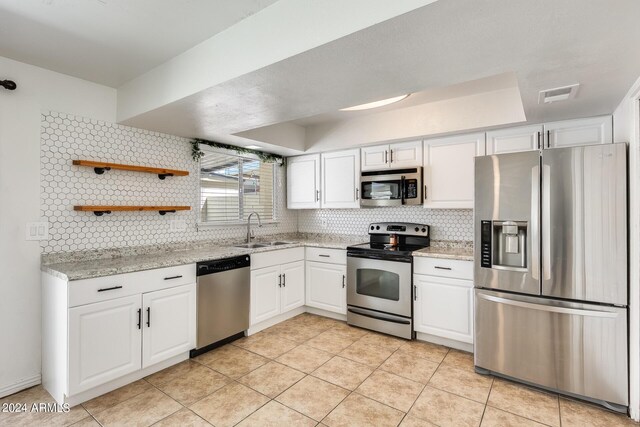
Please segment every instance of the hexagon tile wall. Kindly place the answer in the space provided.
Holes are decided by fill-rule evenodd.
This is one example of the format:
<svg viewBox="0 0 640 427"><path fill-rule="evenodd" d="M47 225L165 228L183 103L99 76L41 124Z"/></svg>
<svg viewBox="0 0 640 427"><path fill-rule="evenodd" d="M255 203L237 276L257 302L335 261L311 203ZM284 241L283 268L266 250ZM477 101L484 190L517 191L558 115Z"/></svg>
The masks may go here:
<svg viewBox="0 0 640 427"><path fill-rule="evenodd" d="M246 234L246 225L197 229L199 194L197 163L192 160L187 139L55 112L47 112L42 114L41 131L41 215L49 224L49 240L41 242L42 253L47 253L146 245L199 240L241 238ZM92 168L71 165L73 159L82 159L187 170L191 173L186 177L168 177L163 181L158 179L157 175L124 171L109 171L102 175L96 175ZM97 205L103 204L146 205L191 205L193 210L160 216L157 212L116 212L98 218L90 212L74 212L73 205ZM283 167L278 169L276 198L280 220L280 224L267 224L255 231L260 235L293 232L297 231L297 213L286 209ZM187 231L172 232L169 225L172 219L185 220Z"/></svg>
<svg viewBox="0 0 640 427"><path fill-rule="evenodd" d="M368 224L375 222L394 221L427 224L431 226L431 238L435 240L473 241L473 210L468 209L452 210L444 210L426 209L415 206L338 210L337 209L315 210L300 210L298 218L298 231L303 232L351 234L366 234ZM325 223L326 227L321 226Z"/></svg>

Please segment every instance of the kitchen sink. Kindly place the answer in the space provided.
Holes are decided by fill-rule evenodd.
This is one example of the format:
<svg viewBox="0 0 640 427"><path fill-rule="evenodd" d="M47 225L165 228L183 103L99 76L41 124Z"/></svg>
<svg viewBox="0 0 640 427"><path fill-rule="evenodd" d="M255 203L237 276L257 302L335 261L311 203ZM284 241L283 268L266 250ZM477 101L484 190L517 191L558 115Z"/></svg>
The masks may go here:
<svg viewBox="0 0 640 427"><path fill-rule="evenodd" d="M292 242L279 241L275 241L273 242L265 242L253 243L249 243L234 245L234 247L251 249L256 248L261 248L273 246L277 246L289 244Z"/></svg>

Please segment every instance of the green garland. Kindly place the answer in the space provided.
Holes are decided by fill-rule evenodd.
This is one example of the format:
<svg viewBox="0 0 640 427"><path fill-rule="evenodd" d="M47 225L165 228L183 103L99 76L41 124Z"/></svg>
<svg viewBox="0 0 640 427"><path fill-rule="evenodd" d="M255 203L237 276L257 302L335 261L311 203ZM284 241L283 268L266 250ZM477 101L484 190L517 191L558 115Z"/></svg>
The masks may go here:
<svg viewBox="0 0 640 427"><path fill-rule="evenodd" d="M192 157L194 161L197 161L204 156L205 153L200 149L199 145L202 144L221 149L232 150L240 154L252 154L257 156L262 161L266 163L279 163L282 167L285 163L285 157L275 154L258 151L236 146L200 139L194 139L190 141L192 148Z"/></svg>

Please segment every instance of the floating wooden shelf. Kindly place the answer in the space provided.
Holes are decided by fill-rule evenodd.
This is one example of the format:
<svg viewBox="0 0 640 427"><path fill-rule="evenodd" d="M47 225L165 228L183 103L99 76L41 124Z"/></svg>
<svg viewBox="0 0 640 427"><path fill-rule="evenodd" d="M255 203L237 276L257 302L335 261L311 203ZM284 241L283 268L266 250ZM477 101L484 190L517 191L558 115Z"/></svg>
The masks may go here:
<svg viewBox="0 0 640 427"><path fill-rule="evenodd" d="M174 213L177 211L191 210L191 206L94 206L78 205L73 207L75 211L93 212L97 216L101 216L104 214L109 214L113 211L158 211L160 215L164 215L167 213Z"/></svg>
<svg viewBox="0 0 640 427"><path fill-rule="evenodd" d="M189 171L147 167L144 166L128 165L113 163L101 162L86 160L73 160L73 165L91 167L93 167L96 174L102 174L106 171L113 169L148 173L157 174L159 178L163 180L168 176L185 176L189 175Z"/></svg>

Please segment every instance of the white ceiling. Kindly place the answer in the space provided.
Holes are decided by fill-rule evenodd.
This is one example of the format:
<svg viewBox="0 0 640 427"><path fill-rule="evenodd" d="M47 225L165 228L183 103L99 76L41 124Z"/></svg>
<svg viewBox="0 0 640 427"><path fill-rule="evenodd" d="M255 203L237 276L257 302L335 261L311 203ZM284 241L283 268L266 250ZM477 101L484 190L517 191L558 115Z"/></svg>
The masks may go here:
<svg viewBox="0 0 640 427"><path fill-rule="evenodd" d="M527 122L534 123L612 113L628 89L640 74L640 55L633 54L640 42L640 0L562 0L489 0L442 0L241 76L125 121L129 125L187 136L222 140L240 132L280 123L299 125L307 129L327 121L343 119L344 114L336 115L337 109L403 94L433 90L513 71L517 79ZM581 83L578 95L574 100L548 105L538 105L538 91L575 83ZM461 130L441 128L438 133Z"/></svg>
<svg viewBox="0 0 640 427"><path fill-rule="evenodd" d="M117 87L138 76L270 5L277 0L0 0L0 55L112 87Z"/></svg>

